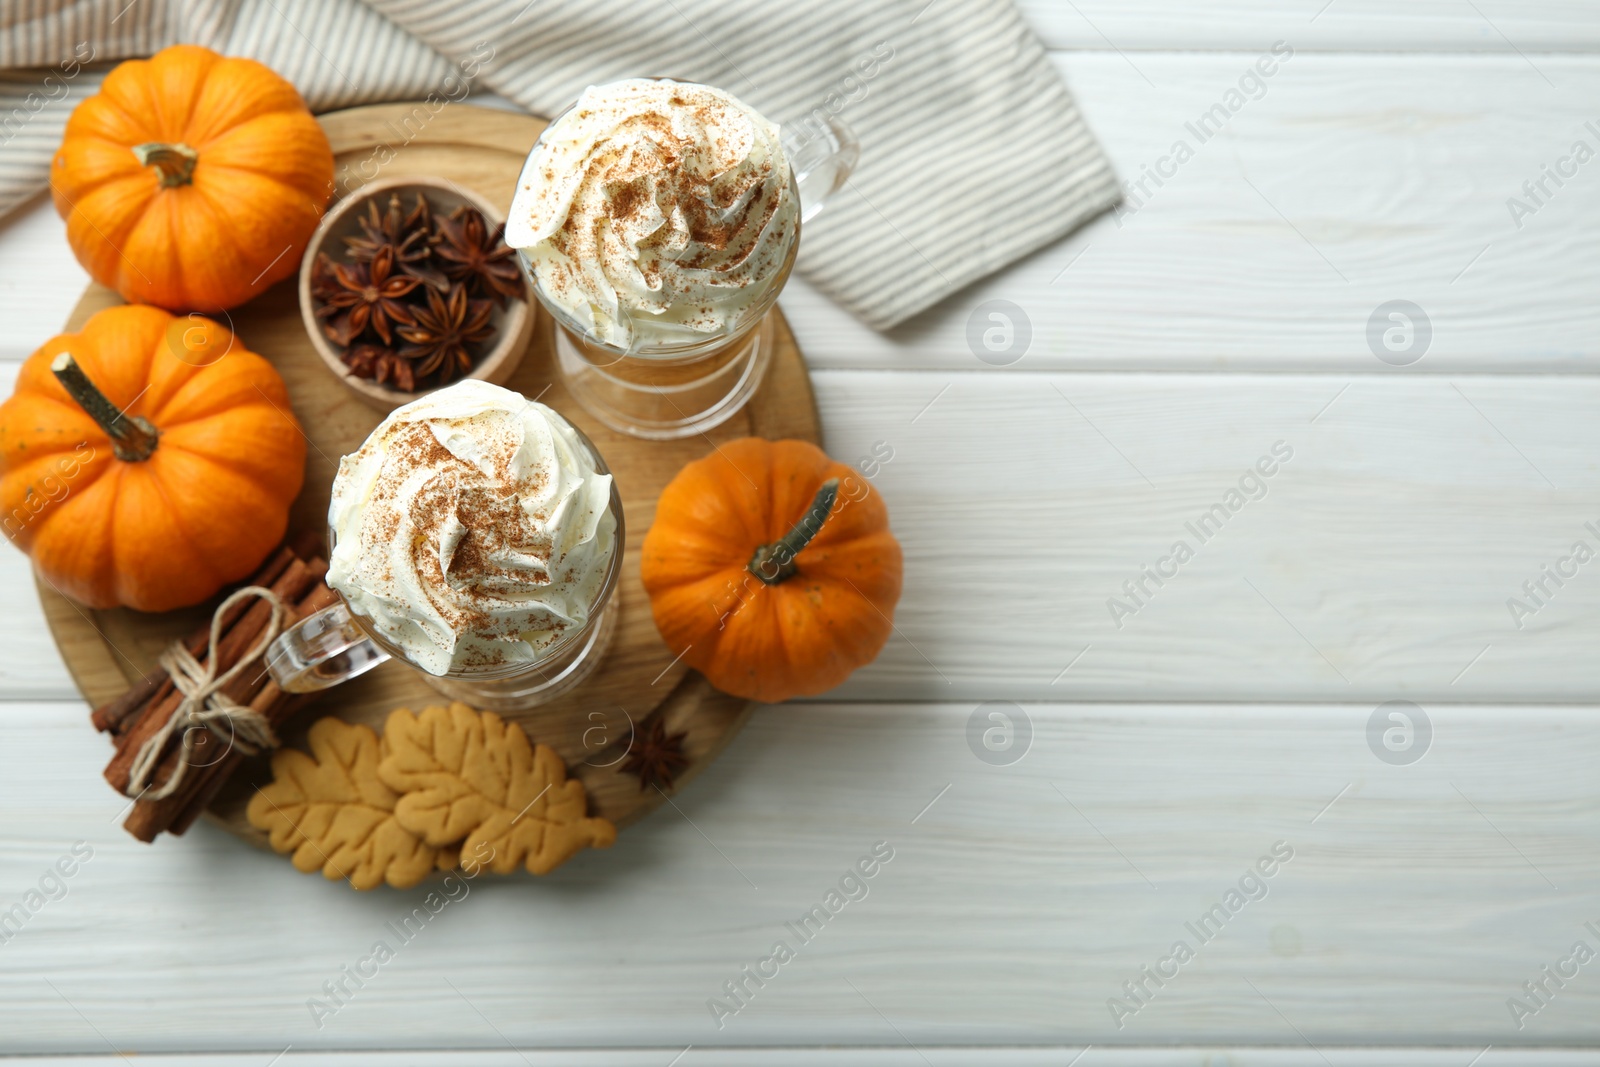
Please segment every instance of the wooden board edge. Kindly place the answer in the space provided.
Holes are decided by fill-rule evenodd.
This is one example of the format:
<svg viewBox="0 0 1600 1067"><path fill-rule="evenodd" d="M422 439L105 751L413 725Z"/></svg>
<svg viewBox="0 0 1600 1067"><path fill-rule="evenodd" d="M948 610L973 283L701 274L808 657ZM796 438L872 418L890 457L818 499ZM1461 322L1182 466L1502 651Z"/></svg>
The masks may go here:
<svg viewBox="0 0 1600 1067"><path fill-rule="evenodd" d="M393 131L407 136L409 144L431 144L450 143L460 136L456 128L465 120L478 127L514 131L543 127L548 120L528 113L459 102L446 102L430 114L426 123L410 129L399 122L429 107L426 100L412 100L361 105L320 114L317 119L334 143L334 152L348 151L350 146L373 142L372 126L379 123L393 124Z"/></svg>
<svg viewBox="0 0 1600 1067"><path fill-rule="evenodd" d="M691 762L667 791L634 785L637 780L616 768L628 752L632 737L596 754L591 759L569 767L569 775L582 781L589 797L591 812L610 818L619 830L635 823L688 786L708 766L717 759L746 722L755 704L715 689L702 675L691 670L667 697L645 717L661 716L668 733L689 732ZM619 800L627 794L625 815L611 816L613 798ZM701 737L710 737L710 743L699 750L691 746Z"/></svg>
<svg viewBox="0 0 1600 1067"><path fill-rule="evenodd" d="M118 696L141 675L135 665L114 653L112 644L83 608L54 588L34 568L34 582L50 633L63 662L80 693L91 707L97 707ZM79 650L68 656L66 649L70 645Z"/></svg>
<svg viewBox="0 0 1600 1067"><path fill-rule="evenodd" d="M461 142L461 124L468 121L475 127L473 145L481 146L481 136L486 131L496 137L505 137L507 151L527 151L517 147L525 138L528 149L547 121L528 114L447 101L436 111L430 112L425 100L357 106L316 116L336 154L352 151L364 145L398 147L417 145L437 146Z"/></svg>
<svg viewBox="0 0 1600 1067"><path fill-rule="evenodd" d="M823 448L823 425L805 357L781 308L774 305L774 346L776 351L791 350L796 358L787 361L774 356L765 381L748 403L748 409L753 435L775 440L799 438ZM808 419L799 417L794 400L803 398ZM774 402L779 395L787 398L787 407Z"/></svg>

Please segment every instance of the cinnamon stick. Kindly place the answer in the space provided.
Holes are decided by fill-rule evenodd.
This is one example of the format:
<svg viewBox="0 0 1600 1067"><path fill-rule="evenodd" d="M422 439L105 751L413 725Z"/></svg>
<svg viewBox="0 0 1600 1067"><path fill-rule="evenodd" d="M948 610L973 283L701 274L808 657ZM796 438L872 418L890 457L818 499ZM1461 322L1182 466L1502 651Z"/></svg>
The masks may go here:
<svg viewBox="0 0 1600 1067"><path fill-rule="evenodd" d="M182 805L164 828L161 824L163 814L157 802L138 802L124 824L134 836L148 842L162 831L181 836L204 812L244 758L241 753L234 751L219 762L215 773L205 773L197 777L194 768L175 798L185 796ZM302 707L316 695L312 693L283 693L275 683L269 682L251 703L252 709L266 718L275 729L292 720ZM189 779L200 777L199 785L190 791ZM150 809L148 814L140 814L139 809L142 804Z"/></svg>
<svg viewBox="0 0 1600 1067"><path fill-rule="evenodd" d="M100 732L115 731L129 718L137 713L155 697L164 684L170 683L170 677L164 668L157 666L132 685L127 691L93 711L91 715L91 724ZM186 638L185 643L193 652L190 640Z"/></svg>
<svg viewBox="0 0 1600 1067"><path fill-rule="evenodd" d="M162 832L181 834L197 819L246 756L234 747L209 764L203 755L189 768L178 789L170 796L157 800L142 799L136 802L123 825L138 840L149 842ZM275 729L290 720L310 695L283 693L274 681L266 680L264 667L262 673L246 672L222 691L239 703L246 703ZM337 595L319 580L294 607L285 625L292 624L337 601ZM175 768L178 755L175 747L162 762L154 777L156 781L165 781Z"/></svg>
<svg viewBox="0 0 1600 1067"><path fill-rule="evenodd" d="M337 602L339 598L337 593L327 585L320 582L312 588L295 608L295 622L303 619L316 612ZM327 563L323 563L323 574L326 574Z"/></svg>
<svg viewBox="0 0 1600 1067"><path fill-rule="evenodd" d="M305 529L292 537L287 543L296 558L307 560L327 556L325 530Z"/></svg>
<svg viewBox="0 0 1600 1067"><path fill-rule="evenodd" d="M163 700L171 693L173 686L166 670L158 665L121 695L98 708L91 714L91 723L101 732L116 731L132 720L150 702ZM280 577L297 556L289 546L281 546L245 584L269 587ZM208 649L212 619L209 615L205 622L184 639L184 643L191 655L202 658ZM225 634L251 606L248 602L242 601L229 607L222 619L222 630Z"/></svg>
<svg viewBox="0 0 1600 1067"><path fill-rule="evenodd" d="M148 704L138 720L127 730L117 735L117 751L103 773L118 792L126 792L133 764L144 742L159 732L182 702L183 695L175 687L165 699ZM232 667L249 647L257 642L272 615L271 605L262 598L252 603L236 624L219 642L217 652L217 673L221 674ZM296 603L313 583L318 583L326 572L327 563L319 559L307 564L295 559L270 588L285 602Z"/></svg>

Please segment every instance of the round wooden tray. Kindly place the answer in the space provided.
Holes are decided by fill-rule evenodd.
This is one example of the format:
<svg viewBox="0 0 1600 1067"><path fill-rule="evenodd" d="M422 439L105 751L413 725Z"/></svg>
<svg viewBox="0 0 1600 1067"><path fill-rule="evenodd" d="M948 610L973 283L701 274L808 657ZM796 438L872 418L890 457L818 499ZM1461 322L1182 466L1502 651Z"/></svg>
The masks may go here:
<svg viewBox="0 0 1600 1067"><path fill-rule="evenodd" d="M682 467L722 442L749 435L820 441L820 423L805 364L787 324L779 317L774 358L765 382L745 410L707 435L671 442L640 441L610 431L571 400L554 372L552 323L541 311L528 352L507 386L542 400L576 423L595 442L616 477L627 525L618 635L602 666L579 691L531 711L510 715L533 739L557 750L589 792L591 810L623 827L660 803L664 795L621 769L634 728L658 711L670 732L684 731L690 765L676 780L679 788L716 757L747 719L749 703L720 693L674 658L657 634L639 575L639 553L661 490ZM526 155L545 123L527 116L455 103L431 113L428 105L403 103L355 108L320 117L335 152L338 195L378 177L425 175L446 178L507 206ZM291 513L291 532L324 531L328 497L338 458L358 446L383 417L330 374L304 333L293 277L225 316L247 347L269 359L280 370L309 441L306 484ZM161 649L208 617L215 603L155 616L126 610L90 611L36 582L52 633L81 691L94 706L113 698L151 667ZM320 715L333 714L380 729L389 711L448 702L413 669L392 661L317 698L300 719L301 729ZM209 813L229 829L261 844L265 840L244 819L243 807L256 783L268 775L263 759L236 774ZM65 328L75 332L92 313L121 302L115 293L94 284L75 308ZM302 732L291 731L284 743L300 745Z"/></svg>

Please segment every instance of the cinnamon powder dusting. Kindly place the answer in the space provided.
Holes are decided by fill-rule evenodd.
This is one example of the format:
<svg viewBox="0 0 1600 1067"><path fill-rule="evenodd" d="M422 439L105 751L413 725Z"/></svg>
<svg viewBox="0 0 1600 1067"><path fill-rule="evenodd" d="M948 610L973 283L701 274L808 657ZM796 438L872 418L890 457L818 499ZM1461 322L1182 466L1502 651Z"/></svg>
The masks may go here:
<svg viewBox="0 0 1600 1067"><path fill-rule="evenodd" d="M771 125L719 90L673 82L669 93L653 83L627 82L597 90L599 103L567 116L584 130L568 135L584 150L572 151L568 165L582 170L571 193L554 193L551 165L541 167L549 196L571 197L542 239L553 254L536 257L539 287L558 304L595 316L598 340L624 346L635 329L654 322L709 335L739 325L741 309L757 299L762 285L782 272L792 244L796 212L787 162Z"/></svg>
<svg viewBox="0 0 1600 1067"><path fill-rule="evenodd" d="M506 639L530 630L562 630L565 622L534 601L526 614L507 616L505 606L517 593L552 584L548 564L557 546L542 527L548 516L535 514L533 522L524 510L524 498L537 498L549 476L539 471L518 485L513 467L515 449L490 450L488 473L453 454L439 442L427 423L399 423L383 445L387 455L364 515L362 539L373 547L391 546L398 536L410 536L406 561L430 607L459 635ZM459 662L463 666L489 666L504 661L504 651L476 647ZM393 582L392 568L386 564L379 577L386 583ZM418 471L430 472L420 486L416 484ZM570 583L576 575L568 568L565 579Z"/></svg>

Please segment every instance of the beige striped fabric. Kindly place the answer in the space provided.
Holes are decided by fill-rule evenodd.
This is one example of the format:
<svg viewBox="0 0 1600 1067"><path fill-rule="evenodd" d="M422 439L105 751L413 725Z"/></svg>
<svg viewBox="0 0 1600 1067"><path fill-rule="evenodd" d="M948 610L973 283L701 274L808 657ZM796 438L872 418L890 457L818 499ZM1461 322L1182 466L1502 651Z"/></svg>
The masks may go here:
<svg viewBox="0 0 1600 1067"><path fill-rule="evenodd" d="M629 76L663 75L721 85L800 134L835 116L853 127L863 148L855 176L807 229L800 266L808 279L875 328L887 329L976 280L1069 232L1118 200L1118 182L1040 44L1008 0L303 0L3 0L0 14L0 212L8 211L44 188L50 157L72 106L95 88L110 62L186 40L265 62L293 82L316 111L435 93L456 100L468 89L493 91L540 115L558 112L589 84Z"/></svg>

